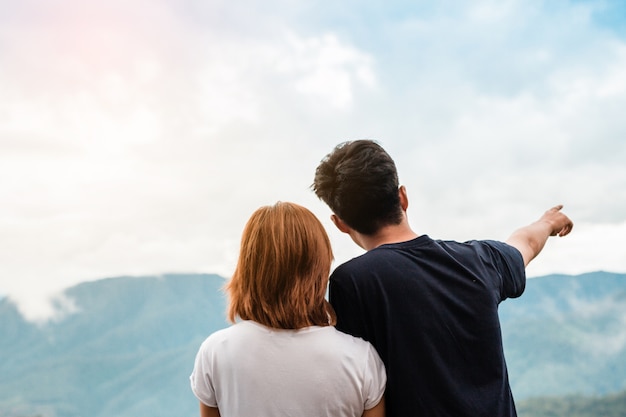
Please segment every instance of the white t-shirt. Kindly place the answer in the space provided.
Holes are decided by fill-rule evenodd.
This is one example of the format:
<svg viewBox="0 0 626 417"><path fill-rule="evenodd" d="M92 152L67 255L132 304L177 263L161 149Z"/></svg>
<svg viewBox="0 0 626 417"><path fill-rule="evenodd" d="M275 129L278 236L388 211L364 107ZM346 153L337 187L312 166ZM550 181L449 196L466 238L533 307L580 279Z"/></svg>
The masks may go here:
<svg viewBox="0 0 626 417"><path fill-rule="evenodd" d="M386 378L384 366L374 348L364 340L339 332L333 326L322 327L314 326L297 330L272 329L252 321L242 321L228 328L213 333L202 344L196 357L194 369L190 377L192 391L201 402L212 407L218 407L222 417L274 417L278 416L311 417L360 417L365 409L369 409L378 404L384 393Z"/></svg>

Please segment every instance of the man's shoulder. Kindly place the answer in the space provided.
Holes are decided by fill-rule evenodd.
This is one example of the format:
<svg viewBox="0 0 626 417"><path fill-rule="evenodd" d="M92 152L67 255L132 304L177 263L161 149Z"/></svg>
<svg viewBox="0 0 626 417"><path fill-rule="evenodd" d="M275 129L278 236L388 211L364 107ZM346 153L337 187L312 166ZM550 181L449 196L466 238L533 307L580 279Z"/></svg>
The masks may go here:
<svg viewBox="0 0 626 417"><path fill-rule="evenodd" d="M491 258L498 252L498 256L515 257L519 251L503 242L492 240L475 240L461 241L433 239L425 234L411 241L397 243L385 244L347 261L337 267L332 275L336 279L348 276L356 276L371 275L379 271L391 272L397 266L410 267L414 264L419 265L425 265L435 263L446 263L455 260L459 262L470 262L474 263L480 259L484 261Z"/></svg>
<svg viewBox="0 0 626 417"><path fill-rule="evenodd" d="M408 253L414 256L419 256L421 252L426 252L439 245L441 241L435 240L424 234L414 239L407 241L387 243L381 245L345 262L336 268L339 270L352 271L352 270L365 268L369 270L370 268L377 269L396 258L401 257L406 257Z"/></svg>
<svg viewBox="0 0 626 417"><path fill-rule="evenodd" d="M503 256L508 258L515 259L519 258L523 264L523 259L521 258L521 254L518 249L504 242L495 240L474 240L472 241L464 242L464 244L472 247L477 253L481 253L498 254L498 256Z"/></svg>
<svg viewBox="0 0 626 417"><path fill-rule="evenodd" d="M414 258L419 255L415 252L415 241L385 244L364 253L341 264L335 269L331 275L331 281L346 281L344 280L359 281L368 280L381 274L386 275L392 274L394 270L402 262L405 266L407 252L413 252ZM429 241L433 241L426 237ZM403 257L405 260L401 261ZM422 239L422 245L424 240Z"/></svg>
<svg viewBox="0 0 626 417"><path fill-rule="evenodd" d="M339 265L334 271L333 275L338 275L348 274L356 272L369 271L372 267L376 267L376 265L380 265L381 260L394 256L392 251L380 251L376 249L373 249L349 260Z"/></svg>
<svg viewBox="0 0 626 417"><path fill-rule="evenodd" d="M475 252L479 253L484 251L509 252L514 252L516 249L504 242L496 240L484 239L478 240L457 241L445 240L438 240L434 242L446 251L463 251L464 249L470 252Z"/></svg>

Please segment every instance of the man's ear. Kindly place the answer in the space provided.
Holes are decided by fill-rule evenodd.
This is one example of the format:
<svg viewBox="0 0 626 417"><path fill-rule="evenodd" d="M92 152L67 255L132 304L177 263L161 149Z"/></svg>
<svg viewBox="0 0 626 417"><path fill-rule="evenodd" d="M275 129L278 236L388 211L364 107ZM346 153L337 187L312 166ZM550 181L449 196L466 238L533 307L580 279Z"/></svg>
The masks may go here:
<svg viewBox="0 0 626 417"><path fill-rule="evenodd" d="M334 214L331 215L331 220L335 225L341 232L349 234L350 232L350 227L344 223L341 219Z"/></svg>
<svg viewBox="0 0 626 417"><path fill-rule="evenodd" d="M399 194L400 204L403 211L406 211L408 208L408 198L405 186L404 187L403 185L399 187Z"/></svg>

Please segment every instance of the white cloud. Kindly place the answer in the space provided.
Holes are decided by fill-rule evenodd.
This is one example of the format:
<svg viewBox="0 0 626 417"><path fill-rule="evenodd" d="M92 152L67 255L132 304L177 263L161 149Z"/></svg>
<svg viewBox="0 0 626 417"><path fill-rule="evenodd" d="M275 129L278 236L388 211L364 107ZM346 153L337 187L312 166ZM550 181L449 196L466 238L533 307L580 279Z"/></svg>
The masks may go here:
<svg viewBox="0 0 626 417"><path fill-rule="evenodd" d="M622 353L626 348L626 310L622 301L619 297L607 296L602 303L594 302L589 302L574 295L568 299L572 311L576 312L576 316L584 320L602 320L603 324L602 329L592 328L578 331L580 334L578 338L581 342L582 347L590 354L601 358L614 357Z"/></svg>
<svg viewBox="0 0 626 417"><path fill-rule="evenodd" d="M80 281L116 275L156 274L170 271L215 272L228 276L234 267L240 231L254 208L283 199L315 201L308 188L314 166L302 171L303 161L316 161L320 156L305 156L310 135L296 136L301 127L288 121L297 115L297 106L345 111L352 107L355 90L376 85L371 58L329 32L305 36L287 29L288 36L245 37L208 27L187 29L185 16L168 14L168 8L159 7L135 27L134 13L141 4L114 4L111 10L67 3L67 9L52 11L49 19L27 17L2 32L6 65L0 71L0 87L7 92L0 100L0 175L11 180L0 183L0 193L7 197L0 210L0 242L2 271L0 293L9 294L31 320L52 315L59 290Z"/></svg>
<svg viewBox="0 0 626 417"><path fill-rule="evenodd" d="M372 59L368 55L340 42L334 34L325 34L319 37L302 39L289 33L286 38L290 47L290 54L282 54L278 59L277 68L279 72L295 77L295 87L297 91L309 95L318 96L337 109L344 109L352 104L353 96L353 84L358 82L368 87L374 87L376 83L376 78L372 70Z"/></svg>
<svg viewBox="0 0 626 417"><path fill-rule="evenodd" d="M577 223L573 235L549 245L528 271L530 275L546 272L578 273L595 269L626 271L625 257L617 239L625 232L626 180L623 112L626 90L622 75L626 66L625 42L593 27L589 5L562 5L554 12L541 2L484 2L374 18L362 15L368 8L351 10L348 18L320 3L301 10L287 2L263 4L217 2L189 3L131 1L96 4L62 1L52 5L25 1L14 7L15 16L0 28L0 176L0 194L6 197L0 208L0 293L9 293L32 318L50 315L50 295L78 281L123 274L156 274L169 271L216 272L228 276L234 265L240 232L250 214L260 205L288 199L311 207L329 229L338 264L361 252L348 238L333 229L327 208L308 190L316 164L338 142L359 137L378 138L396 159L411 200L410 217L418 232L442 239L506 238L513 229L535 219L551 205L562 202ZM334 13L338 23L319 23L314 20Z"/></svg>
<svg viewBox="0 0 626 417"><path fill-rule="evenodd" d="M623 244L623 237L626 232L626 221L615 224L593 224L582 222L576 224L571 234L563 238L550 238L541 255L529 265L528 276L538 276L553 273L575 274L588 271L599 271L622 272L626 271L626 248Z"/></svg>

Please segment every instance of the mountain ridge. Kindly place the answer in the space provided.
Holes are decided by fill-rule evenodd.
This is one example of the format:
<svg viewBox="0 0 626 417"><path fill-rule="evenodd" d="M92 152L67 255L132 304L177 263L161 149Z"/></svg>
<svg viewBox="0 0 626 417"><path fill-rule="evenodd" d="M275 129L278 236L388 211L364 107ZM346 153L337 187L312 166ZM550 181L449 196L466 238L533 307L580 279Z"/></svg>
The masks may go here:
<svg viewBox="0 0 626 417"><path fill-rule="evenodd" d="M60 320L37 325L26 321L8 298L0 300L0 358L6 358L0 362L0 417L11 417L39 415L43 417L105 416L128 417L148 414L158 417L197 415L197 401L189 389L188 377L199 345L212 332L228 325L225 319L226 297L222 290L225 279L215 274L167 274L153 277L120 277L82 283L70 288L64 294L75 304L76 310ZM626 307L621 301L626 293L626 275L599 271L575 276L556 274L528 279L525 293L518 299L505 300L500 307L504 345L513 392L518 402L540 396L583 395L602 395L626 390Z"/></svg>

